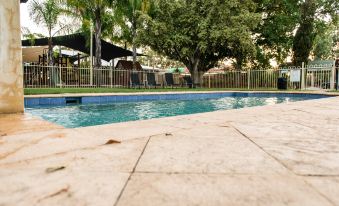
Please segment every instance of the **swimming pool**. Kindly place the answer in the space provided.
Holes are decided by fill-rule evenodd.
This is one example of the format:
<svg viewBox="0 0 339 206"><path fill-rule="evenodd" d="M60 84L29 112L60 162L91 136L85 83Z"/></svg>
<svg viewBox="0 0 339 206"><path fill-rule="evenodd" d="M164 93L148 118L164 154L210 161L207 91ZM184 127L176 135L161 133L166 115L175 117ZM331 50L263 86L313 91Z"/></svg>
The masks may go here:
<svg viewBox="0 0 339 206"><path fill-rule="evenodd" d="M210 94L180 94L176 95L172 94L156 95L142 95L116 96L92 97L92 101L83 101L85 97L81 97L71 98L70 103L77 103L75 104L67 104L67 98L57 100L52 98L48 100L41 98L37 101L36 99L25 100L26 106L26 112L42 118L46 120L63 126L67 128L73 128L90 126L114 123L141 120L163 117L175 116L179 115L201 113L222 110L236 109L240 108L275 104L321 98L327 97L326 96L318 95L270 93L214 93ZM59 104L54 103L59 101Z"/></svg>

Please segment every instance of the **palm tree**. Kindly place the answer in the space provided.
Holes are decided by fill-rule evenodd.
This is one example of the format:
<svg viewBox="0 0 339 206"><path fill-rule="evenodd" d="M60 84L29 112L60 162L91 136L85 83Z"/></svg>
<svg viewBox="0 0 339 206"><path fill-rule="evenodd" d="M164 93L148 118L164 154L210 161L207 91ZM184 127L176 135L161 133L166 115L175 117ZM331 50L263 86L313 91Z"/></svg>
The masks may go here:
<svg viewBox="0 0 339 206"><path fill-rule="evenodd" d="M141 17L146 14L146 15L149 14L154 11L155 0L126 0L122 1L119 5L119 9L121 9L122 13L125 18L125 27L124 31L125 35L124 35L126 40L132 44L133 56L133 69L136 69L137 47L137 30L138 28L141 24Z"/></svg>
<svg viewBox="0 0 339 206"><path fill-rule="evenodd" d="M53 53L53 44L52 39L53 35L52 33L55 28L57 28L59 18L62 13L62 7L58 0L47 0L43 1L39 0L32 0L29 6L29 11L30 15L34 22L38 25L42 25L46 27L48 31L48 62L49 66L54 64Z"/></svg>
<svg viewBox="0 0 339 206"><path fill-rule="evenodd" d="M101 66L101 44L102 28L103 22L102 20L107 11L113 7L113 4L115 0L64 0L71 9L75 9L75 14L80 16L83 22L84 23L89 21L94 22L94 26L95 46L96 44L95 51L95 59L94 64L95 68L100 68Z"/></svg>

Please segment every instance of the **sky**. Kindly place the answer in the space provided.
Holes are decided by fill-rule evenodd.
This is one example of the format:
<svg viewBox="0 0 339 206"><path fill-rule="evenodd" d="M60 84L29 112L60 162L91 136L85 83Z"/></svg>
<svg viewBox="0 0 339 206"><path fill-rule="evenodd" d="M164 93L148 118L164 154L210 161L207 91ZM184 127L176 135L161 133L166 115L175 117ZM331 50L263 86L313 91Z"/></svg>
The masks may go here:
<svg viewBox="0 0 339 206"><path fill-rule="evenodd" d="M26 4L20 4L20 14L21 28L25 28L25 27L29 29L30 33L34 33L43 34L44 36L48 36L48 32L46 27L42 25L37 25L31 18L29 14L29 3L24 3ZM62 16L61 16L59 20L64 24L71 24L75 27L73 28L77 28L77 22L72 19ZM58 30L59 29L55 29L51 32L54 32ZM55 27L58 28L59 28L59 26Z"/></svg>
<svg viewBox="0 0 339 206"><path fill-rule="evenodd" d="M29 15L29 11L28 6L29 4L25 3L27 4L20 4L20 12L21 27L26 27L33 33L41 33L46 35L47 32L46 31L43 27L40 26L40 27L35 24L31 19Z"/></svg>

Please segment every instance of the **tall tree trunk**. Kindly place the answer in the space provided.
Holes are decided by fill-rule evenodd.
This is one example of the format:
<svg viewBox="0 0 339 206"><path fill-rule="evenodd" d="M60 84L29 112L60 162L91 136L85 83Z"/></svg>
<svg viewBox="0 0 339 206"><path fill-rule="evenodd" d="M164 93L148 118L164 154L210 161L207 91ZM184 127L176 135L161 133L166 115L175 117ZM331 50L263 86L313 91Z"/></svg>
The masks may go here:
<svg viewBox="0 0 339 206"><path fill-rule="evenodd" d="M48 40L48 64L49 66L53 66L54 64L53 48L52 41L50 37Z"/></svg>
<svg viewBox="0 0 339 206"><path fill-rule="evenodd" d="M100 86L101 82L101 71L97 69L100 69L102 64L101 63L101 36L102 30L101 13L100 8L97 8L95 14L95 58L94 67L96 71L93 73L97 75L96 76L95 80L97 86Z"/></svg>
<svg viewBox="0 0 339 206"><path fill-rule="evenodd" d="M124 49L127 50L127 42L125 41L124 45ZM127 61L128 59L127 55L124 59Z"/></svg>
<svg viewBox="0 0 339 206"><path fill-rule="evenodd" d="M137 69L136 64L137 58L136 37L136 33L137 25L135 17L134 19L133 17L132 33L132 39L133 55L133 70L136 70Z"/></svg>
<svg viewBox="0 0 339 206"><path fill-rule="evenodd" d="M192 81L193 83L193 87L195 87L201 85L201 78L202 76L200 71L199 73L199 66L198 68L200 61L200 59L194 58L192 58L190 63L187 66L191 74Z"/></svg>
<svg viewBox="0 0 339 206"><path fill-rule="evenodd" d="M242 69L243 63L243 57L241 55L237 55L239 56L236 56L236 62L235 66L236 68L235 69L239 71L243 70Z"/></svg>
<svg viewBox="0 0 339 206"><path fill-rule="evenodd" d="M53 48L53 44L52 39L51 29L49 29L49 33L48 44L48 64L49 66L53 66L54 64Z"/></svg>
<svg viewBox="0 0 339 206"><path fill-rule="evenodd" d="M51 30L51 28L49 29L48 46L48 54L47 63L49 66L53 66L54 64L53 46ZM55 77L57 76L58 72L56 69L57 68L50 67L49 70L49 72L47 72L47 76L48 74L52 85L56 85L57 83ZM45 72L47 71L42 71Z"/></svg>
<svg viewBox="0 0 339 206"><path fill-rule="evenodd" d="M99 69L101 66L101 36L102 30L101 13L99 8L98 8L95 13L95 48L95 61L94 63L95 69Z"/></svg>
<svg viewBox="0 0 339 206"><path fill-rule="evenodd" d="M236 84L235 86L239 88L242 86L240 86L241 84L241 79L240 75L241 75L240 71L242 71L243 65L244 60L242 55L237 55L236 58L236 62L235 67L236 71L238 71L236 74L235 72L236 76L236 80L235 84Z"/></svg>

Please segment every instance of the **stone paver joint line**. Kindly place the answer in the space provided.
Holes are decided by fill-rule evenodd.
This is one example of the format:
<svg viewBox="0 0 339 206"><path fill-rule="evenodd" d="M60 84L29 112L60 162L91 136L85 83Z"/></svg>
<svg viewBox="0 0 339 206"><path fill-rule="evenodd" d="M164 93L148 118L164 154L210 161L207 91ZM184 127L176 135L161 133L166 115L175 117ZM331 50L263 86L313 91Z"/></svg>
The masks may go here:
<svg viewBox="0 0 339 206"><path fill-rule="evenodd" d="M232 125L233 128L237 131L244 137L247 139L261 150L269 156L279 163L289 171L296 175L293 170L292 170L283 162L279 160L279 159L272 155L268 152L262 147L259 145L249 137L245 134L239 130L239 129Z"/></svg>
<svg viewBox="0 0 339 206"><path fill-rule="evenodd" d="M140 162L141 158L144 153L146 149L148 144L149 144L150 140L153 136L157 136L156 135L152 135L151 137L150 135L145 145L136 162L131 173L130 174L123 187L117 198L115 204L114 202L114 206L117 206L121 197L125 190L127 186L129 181L130 181L132 176L135 172L138 164Z"/></svg>
<svg viewBox="0 0 339 206"><path fill-rule="evenodd" d="M302 179L304 183L314 190L315 191L324 198L331 204L334 206L337 206L335 202L330 199L330 198L325 195L327 194L325 194L319 190L314 186L308 182L304 179Z"/></svg>
<svg viewBox="0 0 339 206"><path fill-rule="evenodd" d="M281 161L273 155L266 151L263 147L259 145L249 137L233 125L231 126L236 130L243 136L254 144L264 152L272 158L276 160L278 162L295 175L298 176L305 177L309 176L310 177L324 177L321 175L311 175L313 174L302 175L298 174L295 172L290 168L283 162ZM308 183L305 179L301 178L303 182L311 188L321 196L327 200L328 202L334 206L336 205L334 202L323 193L316 188L312 185ZM323 175L326 176L330 176L332 175ZM332 176L337 176L338 175L334 175Z"/></svg>

